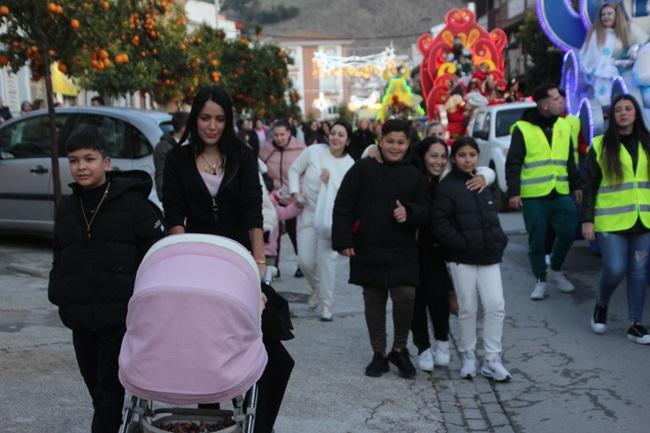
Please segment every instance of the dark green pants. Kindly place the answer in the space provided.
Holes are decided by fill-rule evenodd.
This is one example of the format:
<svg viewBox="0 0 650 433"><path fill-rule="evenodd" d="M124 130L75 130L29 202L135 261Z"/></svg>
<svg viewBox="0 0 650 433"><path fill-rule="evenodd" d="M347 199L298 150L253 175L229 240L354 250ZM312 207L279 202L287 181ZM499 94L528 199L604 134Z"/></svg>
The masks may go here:
<svg viewBox="0 0 650 433"><path fill-rule="evenodd" d="M528 199L523 199L523 215L526 229L529 236L529 257L533 273L536 278L542 281L546 280L545 246L545 242L549 225L554 230L555 238L551 255L551 270L560 270L574 239L577 221L577 213L575 204L570 196L561 196L556 198Z"/></svg>

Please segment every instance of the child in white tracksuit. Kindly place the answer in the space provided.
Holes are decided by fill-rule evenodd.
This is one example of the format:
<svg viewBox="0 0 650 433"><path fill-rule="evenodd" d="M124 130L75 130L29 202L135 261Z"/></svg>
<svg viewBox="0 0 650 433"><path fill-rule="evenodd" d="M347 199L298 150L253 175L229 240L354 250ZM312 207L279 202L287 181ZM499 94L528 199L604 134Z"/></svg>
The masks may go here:
<svg viewBox="0 0 650 433"><path fill-rule="evenodd" d="M460 334L459 350L462 356L461 377L470 379L476 376L475 348L476 344L476 327L479 298L484 312L483 338L485 357L481 372L485 376L497 381L506 381L510 379L510 374L501 363L503 321L505 316L505 306L500 268L500 263L508 240L500 225L493 198L488 188L480 192L468 190L466 184L476 173L479 154L478 146L472 137L463 137L454 142L451 149L452 170L438 185L432 207L432 229L434 240L440 243L443 249L443 254L452 278L457 295L459 308L458 318Z"/></svg>
<svg viewBox="0 0 650 433"><path fill-rule="evenodd" d="M329 138L330 144L314 144L306 148L289 168L289 184L293 199L299 201L304 207L302 213L298 216L297 233L299 266L311 287L312 292L309 301L309 307L316 309L320 302L322 309L321 320L331 322L336 278L335 275L338 253L332 249L331 238L331 224L334 201L344 175L355 162L348 153L352 130L347 122L339 121L332 126Z"/></svg>

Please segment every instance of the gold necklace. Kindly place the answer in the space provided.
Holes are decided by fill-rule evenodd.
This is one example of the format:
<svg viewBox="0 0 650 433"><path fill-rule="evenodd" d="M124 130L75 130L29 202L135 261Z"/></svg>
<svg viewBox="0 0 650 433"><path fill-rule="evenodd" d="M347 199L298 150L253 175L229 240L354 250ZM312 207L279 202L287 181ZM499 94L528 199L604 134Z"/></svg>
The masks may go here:
<svg viewBox="0 0 650 433"><path fill-rule="evenodd" d="M213 164L210 164L203 154L203 152L202 152L198 154L208 167L209 168L206 170L202 170L205 172L213 175L217 175L221 170L218 170L221 161L218 161Z"/></svg>
<svg viewBox="0 0 650 433"><path fill-rule="evenodd" d="M86 234L88 239L92 238L91 237L91 228L92 224L98 213L101 206L107 197L110 190L111 183L108 182L104 192L96 208L92 212L90 219L88 219L85 212L82 198L80 197L81 212L86 228Z"/></svg>

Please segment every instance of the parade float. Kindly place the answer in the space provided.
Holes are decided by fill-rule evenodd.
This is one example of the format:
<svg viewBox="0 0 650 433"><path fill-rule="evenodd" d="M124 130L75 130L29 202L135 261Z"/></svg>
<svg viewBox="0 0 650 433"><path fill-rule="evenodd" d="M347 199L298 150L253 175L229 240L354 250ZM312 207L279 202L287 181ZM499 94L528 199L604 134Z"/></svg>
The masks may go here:
<svg viewBox="0 0 650 433"><path fill-rule="evenodd" d="M445 116L445 112L441 107L447 102L457 69L463 68L466 63L473 70L480 71L485 75L491 75L494 80L496 86L505 87L506 83L504 73L505 65L503 53L507 43L507 36L500 28L489 32L477 23L475 14L467 8L451 10L446 16L444 28L435 36L430 33L423 34L418 38L417 45L423 57L420 67L421 86L429 120L435 120Z"/></svg>
<svg viewBox="0 0 650 433"><path fill-rule="evenodd" d="M553 43L565 52L561 78L561 85L566 93L567 108L570 113L579 115L585 140L590 143L593 136L600 134L604 131L606 111L613 98L620 93L628 93L634 95L643 108L643 113L646 124L650 123L650 46L647 42L650 35L650 2L646 0L623 0L613 1L591 0L580 0L578 10L573 9L572 2L565 0L537 0L537 15L544 32ZM602 60L593 66L588 50L589 46L587 38L590 29L599 18L599 9L606 4L611 5L625 16L624 23L630 35L635 35L641 43L632 44L622 55L616 58ZM612 50L605 39L600 55L613 57ZM611 73L606 76L607 82L603 84L603 79L598 80L598 69L606 69Z"/></svg>

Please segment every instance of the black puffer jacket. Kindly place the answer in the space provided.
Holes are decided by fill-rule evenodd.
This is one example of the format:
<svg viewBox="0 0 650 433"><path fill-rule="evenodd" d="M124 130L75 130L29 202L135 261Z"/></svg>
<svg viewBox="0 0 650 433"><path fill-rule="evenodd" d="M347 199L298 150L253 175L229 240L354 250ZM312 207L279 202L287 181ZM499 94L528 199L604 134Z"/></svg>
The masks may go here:
<svg viewBox="0 0 650 433"><path fill-rule="evenodd" d="M147 173L141 171L109 172L110 188L105 200L97 210L97 215L91 225L90 239L86 234L86 227L82 217L80 196L83 192L76 184L72 184L73 194L64 198L61 202L57 213L54 244L53 265L50 275L48 294L50 302L58 306L61 319L66 327L98 329L124 326L129 298L132 294L136 272L142 258L150 246L164 235L160 211L147 199L152 187L152 180ZM99 187L97 198L104 194L105 187Z"/></svg>
<svg viewBox="0 0 650 433"><path fill-rule="evenodd" d="M418 285L418 252L415 233L418 227L426 224L430 202L427 183L425 177L414 165L407 161L396 163L379 163L371 158L360 159L346 174L336 197L333 214L332 243L333 249L340 251L347 248L354 248L356 253L350 262L350 283L366 286L407 285ZM407 211L407 222L400 224L396 222L393 214L398 199Z"/></svg>
<svg viewBox="0 0 650 433"><path fill-rule="evenodd" d="M500 263L508 240L501 227L494 205L494 201L489 188L484 189L481 193L471 191L466 187L466 183L472 176L455 168L438 185L432 207L432 217L431 226L435 242L442 243L444 259L449 262L479 265L487 265Z"/></svg>

